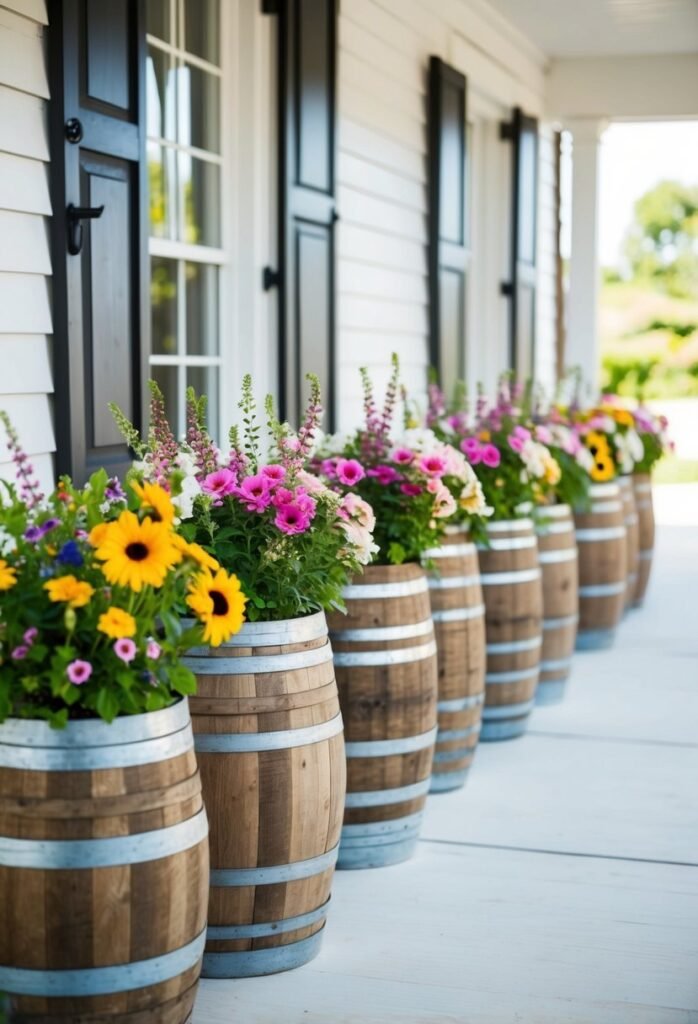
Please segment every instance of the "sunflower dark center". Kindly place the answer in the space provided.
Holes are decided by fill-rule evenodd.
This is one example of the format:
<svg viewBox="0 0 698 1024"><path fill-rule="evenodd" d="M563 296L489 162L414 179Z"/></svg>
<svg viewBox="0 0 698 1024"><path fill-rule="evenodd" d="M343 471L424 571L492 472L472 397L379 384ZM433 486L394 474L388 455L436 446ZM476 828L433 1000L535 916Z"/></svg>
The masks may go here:
<svg viewBox="0 0 698 1024"><path fill-rule="evenodd" d="M213 605L213 614L219 616L223 616L227 614L229 610L229 604L227 599L220 591L212 590L209 592Z"/></svg>
<svg viewBox="0 0 698 1024"><path fill-rule="evenodd" d="M128 558L133 561L141 561L146 559L149 554L149 549L143 542L133 542L128 545L125 552Z"/></svg>

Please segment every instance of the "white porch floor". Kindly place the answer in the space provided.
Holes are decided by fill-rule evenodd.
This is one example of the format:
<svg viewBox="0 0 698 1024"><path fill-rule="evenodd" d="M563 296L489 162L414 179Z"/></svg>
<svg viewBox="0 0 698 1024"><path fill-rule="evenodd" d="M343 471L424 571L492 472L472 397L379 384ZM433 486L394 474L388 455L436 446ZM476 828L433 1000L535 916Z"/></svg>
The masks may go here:
<svg viewBox="0 0 698 1024"><path fill-rule="evenodd" d="M520 740L480 746L465 791L431 797L418 857L406 864L381 870L338 873L321 956L305 968L283 975L244 981L202 982L193 1024L620 1024L697 1024L698 1012L698 486L663 488L657 503L661 528L647 606L626 618L613 651L578 655L565 704L536 710L529 734Z"/></svg>

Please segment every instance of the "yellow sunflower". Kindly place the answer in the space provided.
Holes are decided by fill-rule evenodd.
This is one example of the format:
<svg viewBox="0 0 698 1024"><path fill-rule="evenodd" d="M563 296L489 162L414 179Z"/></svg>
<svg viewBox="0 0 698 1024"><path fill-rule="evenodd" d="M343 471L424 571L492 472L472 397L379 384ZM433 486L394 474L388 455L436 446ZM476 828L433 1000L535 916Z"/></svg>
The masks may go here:
<svg viewBox="0 0 698 1024"><path fill-rule="evenodd" d="M15 586L17 581L16 577L17 569L9 565L4 559L0 559L0 591L5 591L10 589Z"/></svg>
<svg viewBox="0 0 698 1024"><path fill-rule="evenodd" d="M195 542L188 542L181 536L174 534L171 540L175 546L185 557L189 557L202 568L216 572L220 567L219 563L202 546Z"/></svg>
<svg viewBox="0 0 698 1024"><path fill-rule="evenodd" d="M115 522L109 523L106 530L100 532L95 556L104 562L102 569L105 577L110 583L129 587L138 593L145 584L157 587L162 585L169 571L182 557L172 542L172 532L162 523L154 523L149 516L140 522L135 514L129 511L123 511Z"/></svg>
<svg viewBox="0 0 698 1024"><path fill-rule="evenodd" d="M98 547L100 546L109 527L109 523L104 522L97 525L90 531L89 538L90 544L94 547Z"/></svg>
<svg viewBox="0 0 698 1024"><path fill-rule="evenodd" d="M214 574L206 570L190 582L187 603L205 627L204 640L214 646L218 646L241 628L244 618L245 596L241 593L239 580L233 575L229 576L222 568Z"/></svg>
<svg viewBox="0 0 698 1024"><path fill-rule="evenodd" d="M634 425L634 420L632 415L628 410L622 409L612 409L612 415L615 421L621 426L630 427Z"/></svg>
<svg viewBox="0 0 698 1024"><path fill-rule="evenodd" d="M44 584L44 589L48 590L50 601L55 602L66 602L70 608L78 608L86 605L94 593L94 589L88 582L78 580L74 575L67 575L50 580Z"/></svg>
<svg viewBox="0 0 698 1024"><path fill-rule="evenodd" d="M615 478L615 467L612 459L606 455L598 453L594 458L594 462L591 471L592 480L599 482L605 482Z"/></svg>
<svg viewBox="0 0 698 1024"><path fill-rule="evenodd" d="M169 526L173 523L175 516L175 510L168 492L159 485L147 482L141 485L138 481L134 481L129 484L140 500L142 509L146 509L154 521L163 523Z"/></svg>
<svg viewBox="0 0 698 1024"><path fill-rule="evenodd" d="M110 607L107 611L100 615L97 626L98 630L110 637L114 639L130 638L134 636L137 630L136 622L132 615L120 608L116 607Z"/></svg>

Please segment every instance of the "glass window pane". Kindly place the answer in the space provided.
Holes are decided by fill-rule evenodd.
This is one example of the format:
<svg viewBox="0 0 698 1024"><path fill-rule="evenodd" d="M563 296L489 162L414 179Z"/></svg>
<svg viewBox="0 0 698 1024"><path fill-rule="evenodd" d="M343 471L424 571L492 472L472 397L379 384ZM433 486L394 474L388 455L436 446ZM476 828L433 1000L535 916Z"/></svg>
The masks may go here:
<svg viewBox="0 0 698 1024"><path fill-rule="evenodd" d="M151 376L159 386L164 395L167 420L176 436L181 435L183 425L178 414L178 367L153 365L151 369Z"/></svg>
<svg viewBox="0 0 698 1024"><path fill-rule="evenodd" d="M172 237L173 214L173 176L174 152L159 146L155 143L149 142L147 146L149 189L150 231L152 236L158 238L167 238Z"/></svg>
<svg viewBox="0 0 698 1024"><path fill-rule="evenodd" d="M157 257L151 257L151 313L152 335L152 352L157 355L177 355L177 264L174 260Z"/></svg>
<svg viewBox="0 0 698 1024"><path fill-rule="evenodd" d="M191 146L214 152L220 152L220 79L194 66L181 66L178 73L179 87L179 142L184 145Z"/></svg>
<svg viewBox="0 0 698 1024"><path fill-rule="evenodd" d="M218 392L219 386L219 372L218 367L198 366L196 367L187 367L187 386L192 386L198 395L206 394L208 398L206 414L207 428L215 440L219 430L219 396Z"/></svg>
<svg viewBox="0 0 698 1024"><path fill-rule="evenodd" d="M185 263L186 294L186 333L187 353L198 355L218 355L218 339L218 267L197 263Z"/></svg>
<svg viewBox="0 0 698 1024"><path fill-rule="evenodd" d="M185 153L179 153L179 179L181 202L183 213L183 240L189 243L206 245L220 247L220 166L194 158Z"/></svg>
<svg viewBox="0 0 698 1024"><path fill-rule="evenodd" d="M171 42L171 40L170 0L147 0L146 7L146 30L148 34L155 36L164 41Z"/></svg>
<svg viewBox="0 0 698 1024"><path fill-rule="evenodd" d="M216 65L220 64L219 44L220 26L219 0L184 0L184 26L185 32L184 47L187 51L200 57Z"/></svg>

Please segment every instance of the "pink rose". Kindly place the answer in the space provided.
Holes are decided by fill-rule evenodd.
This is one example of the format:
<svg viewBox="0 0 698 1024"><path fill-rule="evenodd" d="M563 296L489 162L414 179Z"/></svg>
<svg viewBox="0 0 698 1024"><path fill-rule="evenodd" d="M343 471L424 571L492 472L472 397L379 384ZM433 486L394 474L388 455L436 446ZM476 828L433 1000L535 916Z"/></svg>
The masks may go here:
<svg viewBox="0 0 698 1024"><path fill-rule="evenodd" d="M337 477L341 483L347 486L353 486L365 477L365 471L363 467L357 460L340 458L336 464L336 473Z"/></svg>

